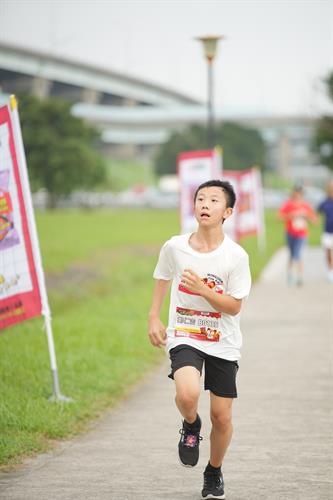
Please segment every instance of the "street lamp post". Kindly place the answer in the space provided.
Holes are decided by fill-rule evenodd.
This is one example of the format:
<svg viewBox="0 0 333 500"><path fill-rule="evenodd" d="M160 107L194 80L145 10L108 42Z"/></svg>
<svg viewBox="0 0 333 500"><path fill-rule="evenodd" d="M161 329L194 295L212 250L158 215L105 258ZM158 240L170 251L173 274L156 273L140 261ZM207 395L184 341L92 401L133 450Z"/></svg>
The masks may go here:
<svg viewBox="0 0 333 500"><path fill-rule="evenodd" d="M197 40L201 41L203 45L205 57L206 57L208 65L208 100L207 105L208 109L207 124L207 138L208 146L211 150L215 146L214 115L214 111L213 100L214 96L213 73L213 62L216 54L218 41L226 37L222 36L206 36L204 37L198 37Z"/></svg>

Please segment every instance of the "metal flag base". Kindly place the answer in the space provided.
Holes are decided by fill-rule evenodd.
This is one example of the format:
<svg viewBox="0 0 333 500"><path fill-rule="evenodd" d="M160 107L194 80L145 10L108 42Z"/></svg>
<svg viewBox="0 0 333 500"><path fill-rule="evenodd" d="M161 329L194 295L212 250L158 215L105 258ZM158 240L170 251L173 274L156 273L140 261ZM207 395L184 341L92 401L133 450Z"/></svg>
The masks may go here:
<svg viewBox="0 0 333 500"><path fill-rule="evenodd" d="M57 395L53 394L48 400L49 402L54 403L71 403L75 401L72 398L64 396L65 395L59 394Z"/></svg>
<svg viewBox="0 0 333 500"><path fill-rule="evenodd" d="M70 403L74 401L72 398L64 396L60 391L60 387L59 382L58 373L57 369L53 370L52 369L53 385L53 395L49 398L49 402L53 402Z"/></svg>

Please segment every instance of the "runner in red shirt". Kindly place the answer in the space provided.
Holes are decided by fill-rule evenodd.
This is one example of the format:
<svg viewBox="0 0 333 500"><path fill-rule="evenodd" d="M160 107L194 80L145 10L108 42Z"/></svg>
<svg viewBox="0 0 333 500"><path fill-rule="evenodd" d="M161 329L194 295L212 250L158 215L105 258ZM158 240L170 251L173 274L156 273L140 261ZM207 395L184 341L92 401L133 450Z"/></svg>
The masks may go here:
<svg viewBox="0 0 333 500"><path fill-rule="evenodd" d="M288 283L292 284L303 285L303 258L302 260L303 251L308 234L308 221L317 222L317 216L310 204L303 199L303 188L300 186L295 186L290 197L281 207L278 214L281 219L285 221L286 237L287 244L289 251L288 274Z"/></svg>

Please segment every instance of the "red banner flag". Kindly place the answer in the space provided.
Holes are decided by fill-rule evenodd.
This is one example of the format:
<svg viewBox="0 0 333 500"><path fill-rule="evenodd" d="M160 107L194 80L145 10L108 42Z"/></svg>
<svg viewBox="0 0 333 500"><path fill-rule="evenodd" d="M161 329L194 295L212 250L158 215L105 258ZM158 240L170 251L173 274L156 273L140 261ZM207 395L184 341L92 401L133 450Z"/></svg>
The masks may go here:
<svg viewBox="0 0 333 500"><path fill-rule="evenodd" d="M181 229L182 233L193 231L197 226L197 222L194 215L194 208L193 204L194 194L199 185L211 179L220 179L222 171L222 157L218 148L213 150L184 152L179 154L177 160L177 169L180 188L180 207Z"/></svg>
<svg viewBox="0 0 333 500"><path fill-rule="evenodd" d="M257 235L262 247L264 244L264 235L265 231L264 222L264 213L261 176L260 172L256 167L241 171L237 171L225 170L223 174L223 180L227 180L233 185L236 195L237 200L234 209L233 214L225 223L225 230L228 235L238 242L242 237L250 235Z"/></svg>
<svg viewBox="0 0 333 500"><path fill-rule="evenodd" d="M27 202L30 197L30 193L27 175L21 162L11 114L10 106L0 107L0 329L38 315L42 314L42 304L31 235L31 225L29 209Z"/></svg>

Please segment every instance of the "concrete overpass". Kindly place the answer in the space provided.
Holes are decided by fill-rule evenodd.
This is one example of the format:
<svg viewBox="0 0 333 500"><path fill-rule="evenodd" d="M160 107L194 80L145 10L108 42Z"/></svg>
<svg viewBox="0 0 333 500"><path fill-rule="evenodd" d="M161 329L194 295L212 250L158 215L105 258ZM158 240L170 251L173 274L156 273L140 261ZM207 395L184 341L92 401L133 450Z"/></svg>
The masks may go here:
<svg viewBox="0 0 333 500"><path fill-rule="evenodd" d="M77 61L63 59L49 54L0 43L0 93L4 95L22 92L31 93L39 97L58 96L73 102L72 112L100 129L104 152L120 157L134 157L143 161L148 161L159 146L167 140L173 130L179 130L192 123L205 124L207 114L206 107L203 103L174 90L123 74ZM226 116L224 110L216 109L216 119L234 121L256 129L261 133L268 146L268 165L288 178L292 167L311 166L317 161L311 150L311 140L315 123L313 119L302 116L279 117L241 116Z"/></svg>
<svg viewBox="0 0 333 500"><path fill-rule="evenodd" d="M176 91L135 78L99 67L95 67L81 62L59 58L49 54L0 43L0 79L2 92L18 92L28 91L42 98L51 95L60 96L74 102L82 102L116 105L161 106L194 104L198 102Z"/></svg>

